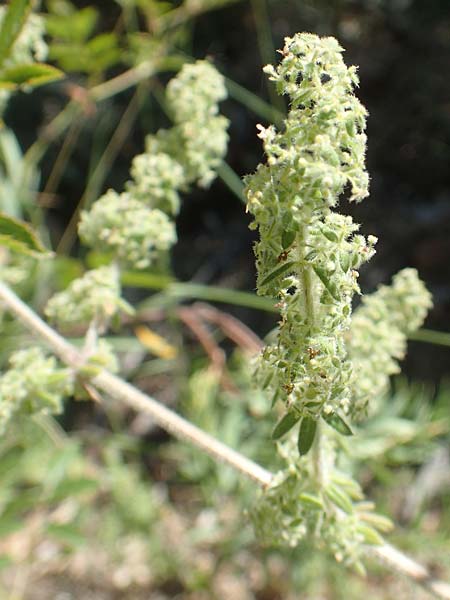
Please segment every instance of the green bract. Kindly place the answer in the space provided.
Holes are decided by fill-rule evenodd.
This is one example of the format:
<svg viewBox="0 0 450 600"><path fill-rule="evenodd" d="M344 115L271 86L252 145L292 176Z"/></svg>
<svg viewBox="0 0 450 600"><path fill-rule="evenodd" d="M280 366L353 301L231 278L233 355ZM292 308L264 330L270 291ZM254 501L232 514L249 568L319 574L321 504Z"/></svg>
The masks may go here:
<svg viewBox="0 0 450 600"><path fill-rule="evenodd" d="M366 111L352 92L358 81L355 67L347 68L342 59L342 49L333 38L321 39L311 34L298 34L286 40L281 63L277 68L269 66L264 69L276 83L278 92L289 96L290 110L281 132L260 126L267 162L246 178L247 209L255 217L251 227L259 230L260 240L255 249L257 260L259 294L278 297L281 319L277 343L266 347L261 355L257 370L259 382L285 403L286 409L300 417L318 418L322 415L348 412L353 381L352 367L347 355L344 336L350 325L352 296L359 291L357 269L374 254L375 236L364 237L356 233L359 226L349 217L332 212L345 188L349 186L350 200L358 201L368 195L368 178L364 164L366 137L364 133Z"/></svg>
<svg viewBox="0 0 450 600"><path fill-rule="evenodd" d="M13 415L40 413L58 413L62 410L62 399L71 394L73 387L73 377L70 370L58 367L56 358L46 356L42 349L37 347L33 347L28 349L15 352L10 358L10 368L0 378L0 431L3 431L8 422Z"/></svg>

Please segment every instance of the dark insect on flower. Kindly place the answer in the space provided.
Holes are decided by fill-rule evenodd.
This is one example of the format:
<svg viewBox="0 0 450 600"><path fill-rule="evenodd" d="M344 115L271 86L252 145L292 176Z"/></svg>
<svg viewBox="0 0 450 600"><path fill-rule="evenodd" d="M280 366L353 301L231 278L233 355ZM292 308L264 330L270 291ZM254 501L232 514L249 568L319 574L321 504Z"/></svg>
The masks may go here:
<svg viewBox="0 0 450 600"><path fill-rule="evenodd" d="M293 393L292 392L294 388L294 385L292 383L288 383L288 384L283 385L283 388L287 394Z"/></svg>
<svg viewBox="0 0 450 600"><path fill-rule="evenodd" d="M281 252L277 258L277 261L278 263L283 262L287 260L289 254L289 250L283 250L285 251Z"/></svg>
<svg viewBox="0 0 450 600"><path fill-rule="evenodd" d="M308 347L307 350L310 361L311 360L316 357L319 353L319 351L314 349L310 347Z"/></svg>

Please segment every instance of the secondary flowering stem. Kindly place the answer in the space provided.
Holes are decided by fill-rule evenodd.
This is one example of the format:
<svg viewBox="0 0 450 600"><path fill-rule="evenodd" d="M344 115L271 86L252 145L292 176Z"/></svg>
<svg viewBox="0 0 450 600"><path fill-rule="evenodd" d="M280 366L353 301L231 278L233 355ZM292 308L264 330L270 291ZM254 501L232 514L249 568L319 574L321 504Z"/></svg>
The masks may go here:
<svg viewBox="0 0 450 600"><path fill-rule="evenodd" d="M160 426L178 438L189 442L202 449L215 459L231 466L266 489L271 483L273 476L270 472L187 421L152 398L111 373L104 371L91 379L90 383L113 398L129 405L140 411L150 414ZM20 322L49 346L52 350L67 366L77 369L82 366L83 358L79 351L49 326L6 285L0 281L0 301L18 318ZM450 585L433 577L428 569L411 559L389 544L366 547L366 553L399 574L406 576L441 600L450 600Z"/></svg>

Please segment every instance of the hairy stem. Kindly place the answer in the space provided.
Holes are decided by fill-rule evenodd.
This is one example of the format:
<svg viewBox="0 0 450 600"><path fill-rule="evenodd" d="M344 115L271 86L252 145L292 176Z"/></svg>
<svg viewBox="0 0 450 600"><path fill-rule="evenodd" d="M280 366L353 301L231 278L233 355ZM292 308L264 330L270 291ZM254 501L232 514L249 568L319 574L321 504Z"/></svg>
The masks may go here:
<svg viewBox="0 0 450 600"><path fill-rule="evenodd" d="M215 459L231 466L263 487L269 486L273 476L270 472L187 421L155 400L106 370L90 379L91 384L111 397L153 417L158 425L182 440L188 441L206 452ZM79 351L49 326L6 285L0 281L0 300L24 325L48 345L57 356L68 366L78 370L83 363L83 358ZM397 573L408 577L438 598L445 600L450 600L450 585L434 578L427 568L411 559L389 544L367 547L367 553Z"/></svg>
<svg viewBox="0 0 450 600"><path fill-rule="evenodd" d="M316 480L320 488L324 487L326 483L326 478L325 467L323 457L323 443L320 420L318 420L317 425L315 436L312 448L312 462Z"/></svg>
<svg viewBox="0 0 450 600"><path fill-rule="evenodd" d="M313 333L315 324L315 313L314 296L313 283L311 269L305 262L304 258L307 245L307 224L302 226L301 231L296 237L297 254L299 266L299 278L302 284L305 301L305 308L310 336Z"/></svg>

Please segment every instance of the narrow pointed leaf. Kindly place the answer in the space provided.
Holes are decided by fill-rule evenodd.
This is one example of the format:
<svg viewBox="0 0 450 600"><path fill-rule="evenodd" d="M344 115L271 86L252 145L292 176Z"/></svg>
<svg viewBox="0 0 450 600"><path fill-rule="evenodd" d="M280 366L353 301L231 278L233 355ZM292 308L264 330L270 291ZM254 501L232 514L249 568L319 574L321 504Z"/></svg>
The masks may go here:
<svg viewBox="0 0 450 600"><path fill-rule="evenodd" d="M335 300L339 300L340 298L339 293L337 289L335 284L331 281L328 275L325 270L317 266L312 266L316 274L322 282L326 289Z"/></svg>
<svg viewBox="0 0 450 600"><path fill-rule="evenodd" d="M31 8L31 0L12 0L9 4L4 17L0 26L0 67L4 62L7 57L8 57L15 42L22 29Z"/></svg>
<svg viewBox="0 0 450 600"><path fill-rule="evenodd" d="M304 417L302 420L299 431L298 442L298 449L301 456L306 455L309 451L313 443L315 437L317 425L317 421L309 417Z"/></svg>
<svg viewBox="0 0 450 600"><path fill-rule="evenodd" d="M353 505L351 500L348 494L341 488L333 484L329 484L325 490L325 493L329 500L346 513L351 514L353 511Z"/></svg>
<svg viewBox="0 0 450 600"><path fill-rule="evenodd" d="M317 509L323 509L324 507L322 500L320 497L312 494L306 493L302 493L299 497L299 501L305 505L312 508Z"/></svg>
<svg viewBox="0 0 450 600"><path fill-rule="evenodd" d="M266 285L279 276L290 269L295 265L295 261L289 261L282 264L269 273L263 280L259 285L262 287Z"/></svg>
<svg viewBox="0 0 450 600"><path fill-rule="evenodd" d="M292 412L287 412L289 413L285 414L275 427L272 434L272 439L277 440L287 433L299 420L300 417L296 414Z"/></svg>
<svg viewBox="0 0 450 600"><path fill-rule="evenodd" d="M3 213L0 213L0 246L5 246L17 252L30 255L48 254L48 252L42 244L35 233L30 226L26 223L11 217Z"/></svg>
<svg viewBox="0 0 450 600"><path fill-rule="evenodd" d="M328 415L323 415L324 420L332 427L341 434L345 436L350 436L355 435L351 428L348 424L338 413L333 413Z"/></svg>
<svg viewBox="0 0 450 600"><path fill-rule="evenodd" d="M364 537L365 542L371 545L381 545L385 542L382 537L376 530L369 526L362 524L358 524L356 528L359 533Z"/></svg>
<svg viewBox="0 0 450 600"><path fill-rule="evenodd" d="M292 230L283 230L281 241L283 249L286 249L290 247L294 241L296 236L296 232Z"/></svg>
<svg viewBox="0 0 450 600"><path fill-rule="evenodd" d="M3 70L0 74L0 88L5 87L9 89L13 89L22 86L38 86L61 78L65 75L58 69L50 65L38 63L24 64L14 66Z"/></svg>

